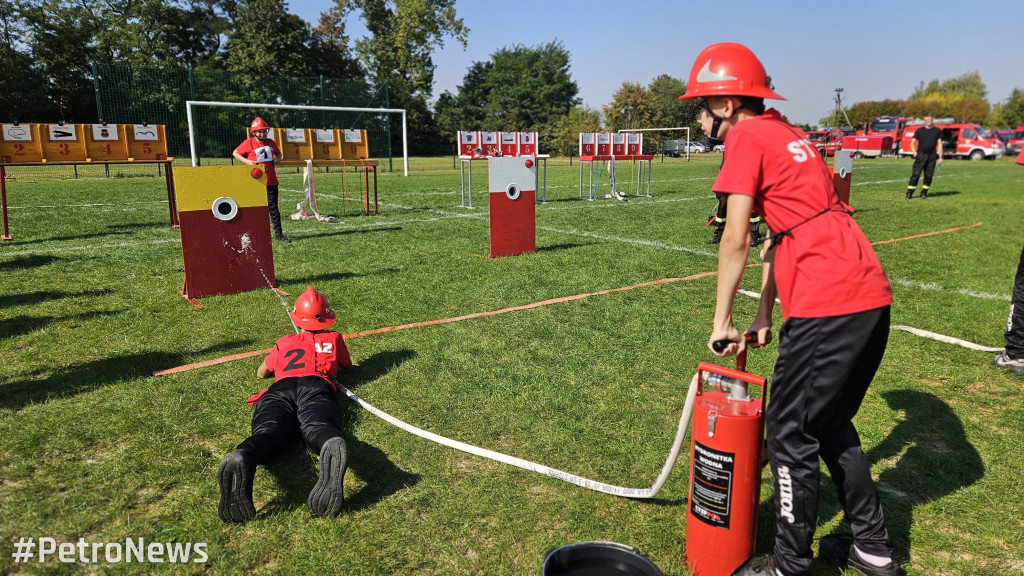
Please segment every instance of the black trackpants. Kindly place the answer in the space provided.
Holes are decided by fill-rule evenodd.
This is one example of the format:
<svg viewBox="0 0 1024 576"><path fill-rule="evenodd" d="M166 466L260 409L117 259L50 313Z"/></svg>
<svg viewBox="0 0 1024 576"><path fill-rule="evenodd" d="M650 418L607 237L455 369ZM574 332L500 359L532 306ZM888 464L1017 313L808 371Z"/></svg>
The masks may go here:
<svg viewBox="0 0 1024 576"><path fill-rule="evenodd" d="M923 170L924 178L923 184L926 188L930 187L932 180L937 159L937 151L919 151L916 155L912 169L912 173L907 187L916 187Z"/></svg>
<svg viewBox="0 0 1024 576"><path fill-rule="evenodd" d="M838 495L857 544L865 552L885 556L891 556L892 545L884 525L882 511L857 431L851 421L858 410L884 354L889 331L890 307L885 307L849 315L819 318L788 318L779 333L779 357L775 367L766 409L766 422L769 459L774 478L777 533L774 550L775 565L784 573L791 576L807 574L812 560L811 545L817 521L819 482L819 455L825 463L837 487Z"/></svg>
<svg viewBox="0 0 1024 576"><path fill-rule="evenodd" d="M341 436L340 429L341 409L336 390L322 378L312 376L285 378L274 383L257 401L251 424L251 436L236 447L252 457L255 464L266 464L272 460L289 445L297 435L301 436L308 449L318 456L324 443L332 438Z"/></svg>
<svg viewBox="0 0 1024 576"><path fill-rule="evenodd" d="M1017 359L1024 358L1024 248L1021 255L1015 278L1009 315L1007 323L1007 330L1004 335L1006 353L1010 358Z"/></svg>
<svg viewBox="0 0 1024 576"><path fill-rule="evenodd" d="M279 208L279 185L266 185L267 193L269 215L275 237L283 236L281 221L281 216Z"/></svg>

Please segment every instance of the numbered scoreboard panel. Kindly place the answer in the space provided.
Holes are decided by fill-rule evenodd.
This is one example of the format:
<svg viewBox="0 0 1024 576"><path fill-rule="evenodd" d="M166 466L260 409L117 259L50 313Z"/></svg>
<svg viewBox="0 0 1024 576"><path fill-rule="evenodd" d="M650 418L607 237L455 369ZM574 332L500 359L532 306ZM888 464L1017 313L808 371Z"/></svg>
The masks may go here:
<svg viewBox="0 0 1024 576"><path fill-rule="evenodd" d="M137 161L168 161L166 132L163 125L135 124L15 124L0 124L0 161L9 164L68 163L121 163Z"/></svg>
<svg viewBox="0 0 1024 576"><path fill-rule="evenodd" d="M620 133L579 133L578 155L582 157L597 156L623 157L627 158L641 156L643 152L643 138L642 133Z"/></svg>

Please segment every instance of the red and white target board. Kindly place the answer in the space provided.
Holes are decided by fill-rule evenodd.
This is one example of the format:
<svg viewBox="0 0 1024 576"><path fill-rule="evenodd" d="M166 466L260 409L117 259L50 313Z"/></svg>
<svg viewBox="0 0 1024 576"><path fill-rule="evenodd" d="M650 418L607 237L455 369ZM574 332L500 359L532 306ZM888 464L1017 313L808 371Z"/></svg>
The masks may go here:
<svg viewBox="0 0 1024 576"><path fill-rule="evenodd" d="M212 295L238 292L276 286L266 189L263 178L254 179L250 166L181 167L174 169L185 277L182 295L189 299Z"/></svg>
<svg viewBox="0 0 1024 576"><path fill-rule="evenodd" d="M535 203L536 199L536 166L533 157L516 157L493 157L488 160L489 190L489 206L490 258L536 251Z"/></svg>

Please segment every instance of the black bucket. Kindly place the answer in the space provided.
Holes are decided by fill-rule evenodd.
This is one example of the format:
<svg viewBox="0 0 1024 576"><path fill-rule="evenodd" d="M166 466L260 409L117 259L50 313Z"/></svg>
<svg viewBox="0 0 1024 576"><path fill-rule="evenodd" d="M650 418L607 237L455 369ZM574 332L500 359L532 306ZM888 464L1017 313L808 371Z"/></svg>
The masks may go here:
<svg viewBox="0 0 1024 576"><path fill-rule="evenodd" d="M549 550L545 555L541 576L664 576L662 571L651 561L635 548L612 542L600 541L586 541L567 545Z"/></svg>

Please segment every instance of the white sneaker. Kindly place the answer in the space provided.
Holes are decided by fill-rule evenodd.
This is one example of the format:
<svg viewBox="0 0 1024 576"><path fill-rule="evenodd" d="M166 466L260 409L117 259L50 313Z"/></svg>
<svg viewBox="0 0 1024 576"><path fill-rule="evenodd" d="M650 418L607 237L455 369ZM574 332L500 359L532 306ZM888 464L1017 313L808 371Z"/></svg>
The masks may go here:
<svg viewBox="0 0 1024 576"><path fill-rule="evenodd" d="M1020 375L1024 375L1024 359L1016 359L1010 358L1005 350L993 359L993 365L1002 368L1010 370L1013 374Z"/></svg>

